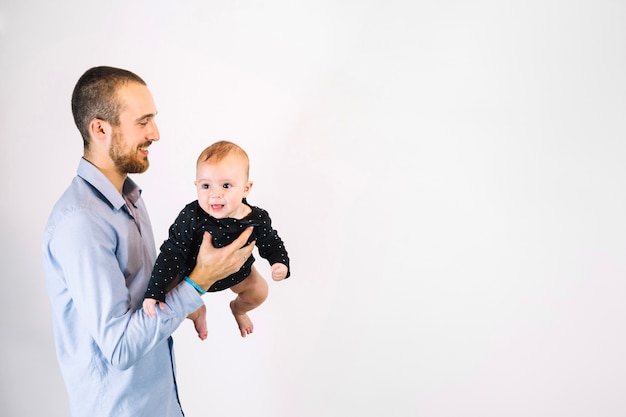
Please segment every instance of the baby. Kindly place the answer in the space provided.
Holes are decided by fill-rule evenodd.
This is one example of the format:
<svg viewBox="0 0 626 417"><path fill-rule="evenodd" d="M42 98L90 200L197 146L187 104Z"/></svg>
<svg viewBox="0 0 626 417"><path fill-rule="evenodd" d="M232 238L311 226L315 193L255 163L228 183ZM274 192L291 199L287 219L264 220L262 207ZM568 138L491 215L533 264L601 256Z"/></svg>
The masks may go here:
<svg viewBox="0 0 626 417"><path fill-rule="evenodd" d="M271 273L273 281L280 281L290 276L289 257L281 238L272 226L268 212L261 208L249 205L246 199L253 184L249 179L249 158L244 150L233 142L221 141L213 144L204 150L197 159L196 178L197 200L186 205L170 228L169 237L161 246L144 299L143 308L152 317L156 317L156 303L164 309L165 294L182 279L187 280L200 293L220 291L229 288L238 295L229 304L242 337L253 333L253 325L247 313L261 304L267 297L269 286L253 265L254 257L250 256L238 272L216 282L208 289L201 288L187 277L194 266L204 232L210 232L215 248L227 245L248 227L255 227L247 243L255 241L260 256L266 259L271 265ZM193 322L199 337L203 340L207 337L206 307L204 305L188 316Z"/></svg>

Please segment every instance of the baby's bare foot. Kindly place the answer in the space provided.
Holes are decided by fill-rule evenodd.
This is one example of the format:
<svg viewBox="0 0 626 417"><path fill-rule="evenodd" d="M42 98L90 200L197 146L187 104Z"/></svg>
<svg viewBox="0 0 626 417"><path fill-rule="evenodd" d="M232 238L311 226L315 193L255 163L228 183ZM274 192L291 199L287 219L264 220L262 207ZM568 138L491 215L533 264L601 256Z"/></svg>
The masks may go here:
<svg viewBox="0 0 626 417"><path fill-rule="evenodd" d="M230 301L230 307L234 317L237 323L242 337L246 337L249 334L253 333L253 326L252 322L246 313L241 314L236 311L235 304L235 300Z"/></svg>
<svg viewBox="0 0 626 417"><path fill-rule="evenodd" d="M192 313L186 317L193 321L195 329L196 329L198 336L201 340L205 340L208 335L208 330L206 316L206 307L204 304Z"/></svg>

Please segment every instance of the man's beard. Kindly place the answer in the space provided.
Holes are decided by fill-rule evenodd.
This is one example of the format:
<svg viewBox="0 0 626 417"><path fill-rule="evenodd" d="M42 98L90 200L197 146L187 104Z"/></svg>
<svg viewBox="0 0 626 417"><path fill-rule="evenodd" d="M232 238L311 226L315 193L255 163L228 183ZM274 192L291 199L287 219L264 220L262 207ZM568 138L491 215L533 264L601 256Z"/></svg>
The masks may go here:
<svg viewBox="0 0 626 417"><path fill-rule="evenodd" d="M125 153L123 146L122 135L118 130L114 130L112 139L112 143L109 151L109 155L119 172L132 174L135 173L143 173L149 168L149 162L146 156L141 160L137 159L137 149L135 149L135 153ZM147 142L141 145L142 147L146 147L150 144Z"/></svg>

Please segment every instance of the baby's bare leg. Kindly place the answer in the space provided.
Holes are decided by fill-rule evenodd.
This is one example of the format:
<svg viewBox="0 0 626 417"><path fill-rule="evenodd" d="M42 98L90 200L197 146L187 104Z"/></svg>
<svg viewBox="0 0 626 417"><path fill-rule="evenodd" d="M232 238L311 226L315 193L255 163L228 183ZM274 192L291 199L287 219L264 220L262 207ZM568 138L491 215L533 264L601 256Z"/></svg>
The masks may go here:
<svg viewBox="0 0 626 417"><path fill-rule="evenodd" d="M250 275L245 280L230 289L238 295L229 305L238 325L242 338L253 332L253 326L252 322L248 316L247 312L257 307L264 302L268 294L268 286L265 280L258 272L253 265L252 270Z"/></svg>
<svg viewBox="0 0 626 417"><path fill-rule="evenodd" d="M208 335L208 331L206 315L206 307L203 303L203 305L193 312L186 317L194 322L194 326L197 332L198 336L201 340L205 340Z"/></svg>

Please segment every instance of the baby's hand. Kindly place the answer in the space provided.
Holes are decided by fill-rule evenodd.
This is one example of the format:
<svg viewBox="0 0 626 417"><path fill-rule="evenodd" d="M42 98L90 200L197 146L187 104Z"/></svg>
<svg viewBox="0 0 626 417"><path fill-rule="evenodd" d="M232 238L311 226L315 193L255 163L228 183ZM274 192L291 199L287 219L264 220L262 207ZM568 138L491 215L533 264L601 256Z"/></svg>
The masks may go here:
<svg viewBox="0 0 626 417"><path fill-rule="evenodd" d="M156 312L155 305L156 305L158 301L154 299L146 298L145 298L143 302L143 308L144 310L150 317L155 318L156 316ZM160 308L162 309L165 307L162 305L160 305Z"/></svg>
<svg viewBox="0 0 626 417"><path fill-rule="evenodd" d="M274 263L271 268L272 274L272 279L275 281L280 281L284 279L286 277L288 270L287 266L283 264L279 263Z"/></svg>

